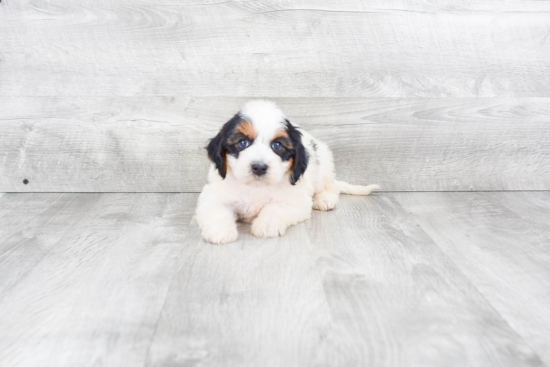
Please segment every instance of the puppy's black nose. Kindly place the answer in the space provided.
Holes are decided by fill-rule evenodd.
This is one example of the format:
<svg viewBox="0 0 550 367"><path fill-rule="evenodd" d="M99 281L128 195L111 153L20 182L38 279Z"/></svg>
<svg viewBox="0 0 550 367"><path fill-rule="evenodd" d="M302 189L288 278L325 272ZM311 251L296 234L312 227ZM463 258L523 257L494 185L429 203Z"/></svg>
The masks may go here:
<svg viewBox="0 0 550 367"><path fill-rule="evenodd" d="M268 167L266 164L258 162L256 162L251 165L252 172L257 176L261 176L265 174L268 168Z"/></svg>

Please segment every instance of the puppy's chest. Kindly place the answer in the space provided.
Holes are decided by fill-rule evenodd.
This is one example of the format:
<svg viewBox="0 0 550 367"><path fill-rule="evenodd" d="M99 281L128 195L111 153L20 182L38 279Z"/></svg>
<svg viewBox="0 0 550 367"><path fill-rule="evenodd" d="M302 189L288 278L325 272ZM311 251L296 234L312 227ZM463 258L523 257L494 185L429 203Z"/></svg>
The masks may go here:
<svg viewBox="0 0 550 367"><path fill-rule="evenodd" d="M241 192L235 197L235 201L232 203L233 209L241 221L249 222L254 219L265 206L274 200L274 195L268 190L250 190Z"/></svg>

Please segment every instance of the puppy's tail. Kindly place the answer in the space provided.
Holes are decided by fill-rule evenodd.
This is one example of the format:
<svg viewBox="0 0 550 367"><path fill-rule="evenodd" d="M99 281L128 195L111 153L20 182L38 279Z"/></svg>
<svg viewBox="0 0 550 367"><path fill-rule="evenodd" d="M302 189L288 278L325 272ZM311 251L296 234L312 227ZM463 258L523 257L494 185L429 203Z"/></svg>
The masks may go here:
<svg viewBox="0 0 550 367"><path fill-rule="evenodd" d="M335 181L336 187L340 190L340 194L341 193L353 195L364 195L362 196L369 195L373 191L380 188L375 184L367 185L369 186L354 185L341 181Z"/></svg>

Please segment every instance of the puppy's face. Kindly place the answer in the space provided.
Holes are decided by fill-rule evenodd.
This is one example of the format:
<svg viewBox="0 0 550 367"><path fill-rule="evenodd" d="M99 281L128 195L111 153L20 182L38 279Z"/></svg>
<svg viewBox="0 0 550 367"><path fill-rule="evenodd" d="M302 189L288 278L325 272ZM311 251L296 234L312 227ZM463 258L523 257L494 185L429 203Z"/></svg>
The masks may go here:
<svg viewBox="0 0 550 367"><path fill-rule="evenodd" d="M275 184L287 179L293 186L307 168L308 157L301 140L301 134L284 116L276 106L269 104L261 105L254 105L255 109L245 108L224 125L218 135L211 140L207 148L209 157L215 164L222 178L229 174L242 184L258 186Z"/></svg>

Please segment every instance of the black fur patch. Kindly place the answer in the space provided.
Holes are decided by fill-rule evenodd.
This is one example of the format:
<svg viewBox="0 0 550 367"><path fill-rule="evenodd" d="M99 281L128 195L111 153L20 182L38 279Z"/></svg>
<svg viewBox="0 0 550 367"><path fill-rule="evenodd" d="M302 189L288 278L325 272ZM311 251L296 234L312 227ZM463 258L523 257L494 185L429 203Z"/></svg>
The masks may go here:
<svg viewBox="0 0 550 367"><path fill-rule="evenodd" d="M225 179L227 172L226 155L230 154L236 158L238 158L240 152L247 148L241 148L238 143L243 139L250 140L246 135L236 131L237 126L243 121L242 117L237 113L232 119L225 123L220 131L215 137L211 139L207 147L208 156L215 165L221 177ZM288 120L285 120L288 137L281 137L274 140L280 142L283 147L278 151L273 151L280 156L283 161L287 161L293 158L293 164L291 169L290 182L293 186L296 183L307 168L309 158L301 139L302 135ZM250 146L254 141L250 141Z"/></svg>
<svg viewBox="0 0 550 367"><path fill-rule="evenodd" d="M283 161L287 161L294 157L295 153L295 149L293 141L289 138L284 137L280 137L273 140L272 145L274 142L278 142L282 145L281 149L277 151L273 149L274 153L280 156L282 160Z"/></svg>
<svg viewBox="0 0 550 367"><path fill-rule="evenodd" d="M222 178L226 177L227 170L226 161L226 154L228 153L236 157L238 157L239 152L245 149L238 146L238 141L249 138L240 133L234 133L237 126L242 120L241 115L237 114L227 122L226 122L220 131L215 137L211 139L207 147L208 156L215 165Z"/></svg>
<svg viewBox="0 0 550 367"><path fill-rule="evenodd" d="M312 148L315 153L317 150L317 145L314 140L311 141L312 145Z"/></svg>
<svg viewBox="0 0 550 367"><path fill-rule="evenodd" d="M302 134L291 124L289 120L285 120L286 124L287 132L290 140L292 144L293 163L292 170L290 177L290 182L293 186L298 181L302 174L306 171L308 164L309 159L308 154L301 140Z"/></svg>

